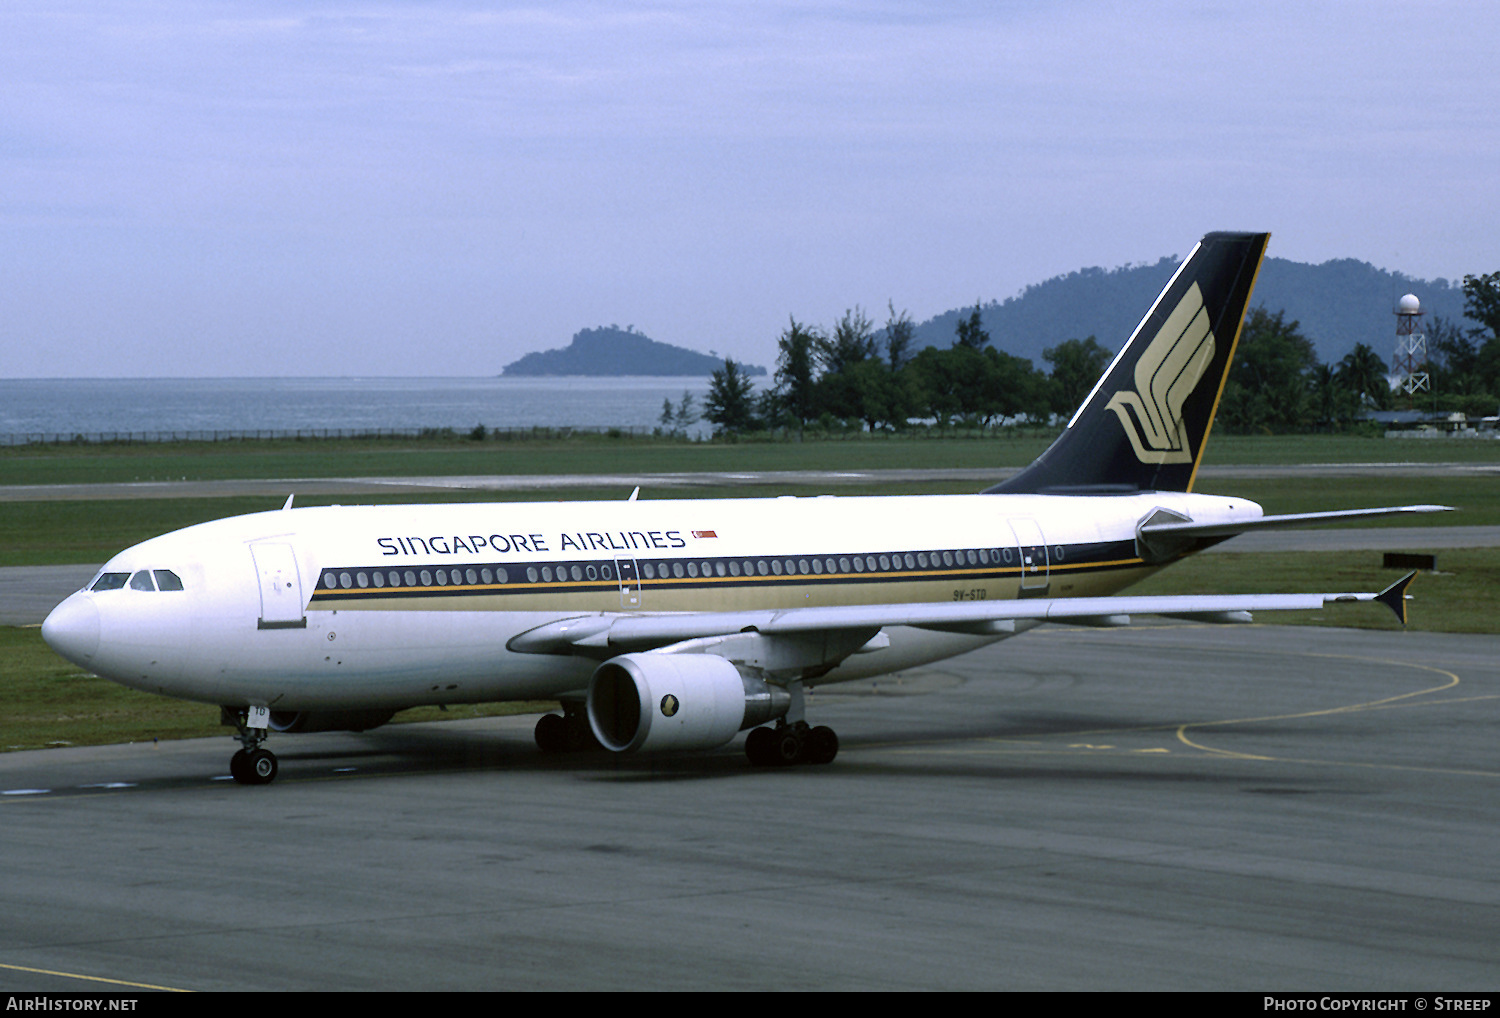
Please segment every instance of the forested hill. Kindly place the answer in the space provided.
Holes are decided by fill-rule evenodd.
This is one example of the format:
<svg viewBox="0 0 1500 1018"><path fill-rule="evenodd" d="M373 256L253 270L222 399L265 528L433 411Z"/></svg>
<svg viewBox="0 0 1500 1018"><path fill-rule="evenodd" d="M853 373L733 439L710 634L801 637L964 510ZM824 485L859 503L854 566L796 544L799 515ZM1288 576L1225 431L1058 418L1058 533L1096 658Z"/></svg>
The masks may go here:
<svg viewBox="0 0 1500 1018"><path fill-rule="evenodd" d="M1394 306L1401 295L1414 292L1421 301L1429 323L1435 315L1468 327L1473 324L1463 319L1464 297L1460 282L1419 280L1348 258L1311 265L1270 257L1262 267L1252 304L1300 323L1301 332L1314 342L1319 361L1335 364L1361 342L1387 357L1394 345ZM982 319L995 347L1045 368L1042 351L1068 339L1093 337L1110 350L1118 350L1180 263L1180 257L1167 257L1154 264L1111 269L1085 268L1028 287L1014 298L982 305ZM916 326L913 347L952 345L958 321L972 313L973 305L937 316ZM1493 270L1493 266L1474 266L1475 274Z"/></svg>
<svg viewBox="0 0 1500 1018"><path fill-rule="evenodd" d="M633 330L611 326L580 330L567 348L530 353L504 368L502 373L507 376L688 376L707 377L724 366L723 358L661 343ZM764 375L767 369L750 365L741 365L746 374Z"/></svg>

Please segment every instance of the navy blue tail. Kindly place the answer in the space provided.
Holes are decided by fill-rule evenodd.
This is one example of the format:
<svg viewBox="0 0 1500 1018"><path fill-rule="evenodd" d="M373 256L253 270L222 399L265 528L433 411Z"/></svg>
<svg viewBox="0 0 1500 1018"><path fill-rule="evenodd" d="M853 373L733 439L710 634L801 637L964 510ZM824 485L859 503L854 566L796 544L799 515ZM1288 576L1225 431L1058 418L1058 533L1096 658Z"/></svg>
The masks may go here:
<svg viewBox="0 0 1500 1018"><path fill-rule="evenodd" d="M1191 491L1269 236L1265 233L1210 233L1194 248L1058 439L1028 467L1010 479L990 489L988 493L1099 493L1150 490Z"/></svg>

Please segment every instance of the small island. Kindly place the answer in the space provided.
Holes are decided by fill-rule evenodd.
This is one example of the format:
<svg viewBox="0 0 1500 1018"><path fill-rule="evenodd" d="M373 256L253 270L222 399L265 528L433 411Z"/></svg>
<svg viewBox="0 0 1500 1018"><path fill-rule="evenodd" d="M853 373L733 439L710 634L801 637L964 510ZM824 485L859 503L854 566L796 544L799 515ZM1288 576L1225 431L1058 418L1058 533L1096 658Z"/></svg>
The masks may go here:
<svg viewBox="0 0 1500 1018"><path fill-rule="evenodd" d="M687 376L706 377L723 368L724 362L722 358L655 341L629 327L608 326L584 329L575 334L568 348L529 353L503 369L504 376ZM766 369L759 366L741 365L741 369L748 375L766 375Z"/></svg>

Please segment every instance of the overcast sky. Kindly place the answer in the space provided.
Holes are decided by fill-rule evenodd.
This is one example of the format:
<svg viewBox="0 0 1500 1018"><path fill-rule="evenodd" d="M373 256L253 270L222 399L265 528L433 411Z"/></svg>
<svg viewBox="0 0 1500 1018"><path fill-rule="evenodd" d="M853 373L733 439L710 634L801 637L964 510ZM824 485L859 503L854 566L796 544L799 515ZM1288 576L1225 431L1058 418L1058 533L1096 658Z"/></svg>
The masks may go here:
<svg viewBox="0 0 1500 1018"><path fill-rule="evenodd" d="M788 317L828 326L855 304L883 322L888 300L920 319L1088 265L1114 266L1184 253L1210 229L1271 230L1271 255L1312 263L1348 256L1425 278L1500 270L1500 14L1492 2L983 2L507 3L328 0L8 0L0 10L0 318L5 376L492 375L527 351L565 345L578 328L616 323L668 342L769 365Z"/></svg>

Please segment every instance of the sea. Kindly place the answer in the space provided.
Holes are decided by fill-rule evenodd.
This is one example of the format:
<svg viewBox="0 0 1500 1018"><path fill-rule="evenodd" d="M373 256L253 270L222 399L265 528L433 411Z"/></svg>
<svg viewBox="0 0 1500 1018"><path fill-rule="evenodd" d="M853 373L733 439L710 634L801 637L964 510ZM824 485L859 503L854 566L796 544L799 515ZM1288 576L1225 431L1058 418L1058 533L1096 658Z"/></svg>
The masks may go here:
<svg viewBox="0 0 1500 1018"><path fill-rule="evenodd" d="M659 426L665 400L676 410L688 394L693 409L701 413L710 379L690 377L298 378L0 379L0 445L81 436L94 440L112 435L172 435L187 432L237 433L408 430L451 428L465 435L481 424L487 429L570 428L648 433ZM696 436L706 432L709 425L697 420L687 430Z"/></svg>

